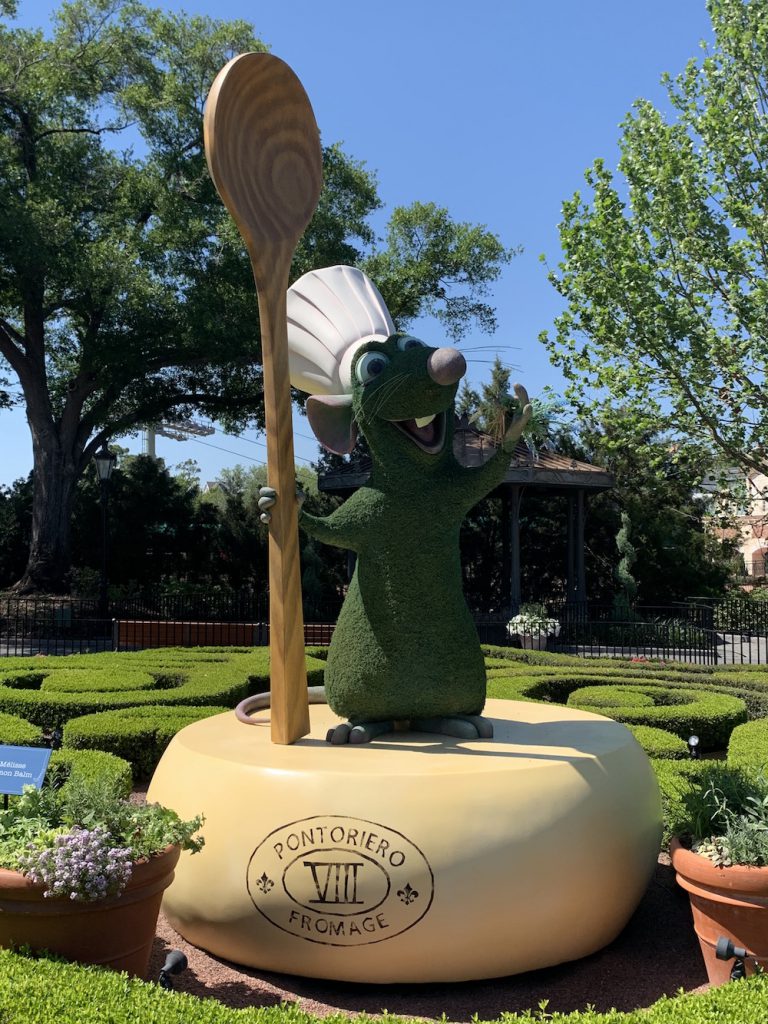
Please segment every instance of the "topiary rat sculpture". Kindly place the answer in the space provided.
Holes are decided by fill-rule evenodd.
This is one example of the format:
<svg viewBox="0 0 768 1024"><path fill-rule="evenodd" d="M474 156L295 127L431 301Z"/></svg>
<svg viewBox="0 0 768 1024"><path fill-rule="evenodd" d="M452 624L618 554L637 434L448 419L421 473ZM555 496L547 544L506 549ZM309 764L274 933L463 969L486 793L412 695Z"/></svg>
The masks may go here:
<svg viewBox="0 0 768 1024"><path fill-rule="evenodd" d="M465 468L453 455L454 402L458 384L467 369L463 356L454 348L433 348L411 335L397 333L379 292L363 272L347 267L335 267L305 275L288 291L288 332L292 384L311 393L305 404L309 422L321 445L338 454L350 453L361 430L373 455L370 477L340 508L325 518L300 512L300 525L313 539L355 551L358 562L330 645L325 673L325 696L334 713L349 720L328 733L330 743L361 743L407 722L412 729L469 738L491 738L492 723L481 717L486 695L486 674L478 636L463 595L459 547L459 529L466 512L503 480L513 450L530 416L527 393L519 384L514 387L521 406L496 453L481 467ZM265 488L259 505L266 511L277 496Z"/></svg>

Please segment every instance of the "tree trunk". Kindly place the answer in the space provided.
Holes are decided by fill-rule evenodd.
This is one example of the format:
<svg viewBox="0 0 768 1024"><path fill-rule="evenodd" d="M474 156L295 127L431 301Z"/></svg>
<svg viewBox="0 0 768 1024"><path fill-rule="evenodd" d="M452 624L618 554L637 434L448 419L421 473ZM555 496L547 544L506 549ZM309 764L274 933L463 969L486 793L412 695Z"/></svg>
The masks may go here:
<svg viewBox="0 0 768 1024"><path fill-rule="evenodd" d="M42 438L33 430L33 447L34 455L32 533L28 564L22 577L12 589L21 594L40 592L49 593L66 593L69 589L71 518L75 487L80 474L73 454L63 451L58 437L48 431Z"/></svg>

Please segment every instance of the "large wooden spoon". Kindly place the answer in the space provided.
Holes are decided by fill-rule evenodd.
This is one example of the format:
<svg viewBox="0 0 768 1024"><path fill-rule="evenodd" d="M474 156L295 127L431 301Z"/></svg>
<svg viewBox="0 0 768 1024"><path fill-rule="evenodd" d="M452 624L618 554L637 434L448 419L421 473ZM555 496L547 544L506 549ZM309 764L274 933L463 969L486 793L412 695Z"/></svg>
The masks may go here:
<svg viewBox="0 0 768 1024"><path fill-rule="evenodd" d="M316 207L322 183L322 158L318 130L311 106L299 79L283 61L267 53L247 53L234 58L219 73L208 96L204 120L205 146L209 169L217 189L247 245L257 289L261 331L269 481L279 495L269 526L271 733L272 741L288 745L309 732L309 722L300 577L295 475L287 342L286 295L293 252Z"/></svg>

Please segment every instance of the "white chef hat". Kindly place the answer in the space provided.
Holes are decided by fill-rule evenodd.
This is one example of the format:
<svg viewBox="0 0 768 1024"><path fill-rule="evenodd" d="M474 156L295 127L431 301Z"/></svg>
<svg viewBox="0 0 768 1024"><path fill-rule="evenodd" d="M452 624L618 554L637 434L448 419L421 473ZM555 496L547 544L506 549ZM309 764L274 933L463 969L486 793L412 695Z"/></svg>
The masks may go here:
<svg viewBox="0 0 768 1024"><path fill-rule="evenodd" d="M396 330L381 295L371 280L361 270L341 265L306 273L290 287L287 294L287 325L290 379L293 386L309 395L305 407L310 425L321 445L338 454L348 454L354 447L358 432L352 409L352 361L359 347L369 341L384 341Z"/></svg>
<svg viewBox="0 0 768 1024"><path fill-rule="evenodd" d="M335 266L306 273L287 290L288 341L290 377L293 386L312 395L342 396L351 394L351 367L354 354L360 346L370 341L383 341L396 331L384 301L375 285L361 270L346 266Z"/></svg>

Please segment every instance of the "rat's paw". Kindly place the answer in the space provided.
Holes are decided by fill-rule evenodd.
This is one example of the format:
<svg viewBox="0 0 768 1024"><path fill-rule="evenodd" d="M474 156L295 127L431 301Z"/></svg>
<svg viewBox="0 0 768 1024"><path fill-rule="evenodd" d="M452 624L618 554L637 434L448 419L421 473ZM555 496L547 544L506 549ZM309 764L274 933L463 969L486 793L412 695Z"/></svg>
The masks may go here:
<svg viewBox="0 0 768 1024"><path fill-rule="evenodd" d="M529 422L532 414L532 409L526 389L520 384L514 384L514 392L520 407L520 412L516 413L504 437L502 444L504 451L509 452L513 451Z"/></svg>
<svg viewBox="0 0 768 1024"><path fill-rule="evenodd" d="M343 723L327 731L326 741L334 745L350 744L354 745L368 743L377 736L394 731L396 724L392 721L375 721L377 722Z"/></svg>
<svg viewBox="0 0 768 1024"><path fill-rule="evenodd" d="M262 523L267 524L271 521L271 509L276 504L277 498L277 491L273 488L268 486L264 486L259 489L258 507L261 513L259 518Z"/></svg>
<svg viewBox="0 0 768 1024"><path fill-rule="evenodd" d="M258 506L261 513L259 518L262 523L267 524L271 521L271 510L277 502L277 491L273 488L268 486L264 486L259 488L259 495ZM298 483L296 485L296 497L299 510L300 510L307 496Z"/></svg>
<svg viewBox="0 0 768 1024"><path fill-rule="evenodd" d="M445 716L412 720L411 726L413 730L450 736L461 739L471 740L478 739L493 739L493 725L490 720L478 715L461 715L459 716Z"/></svg>

